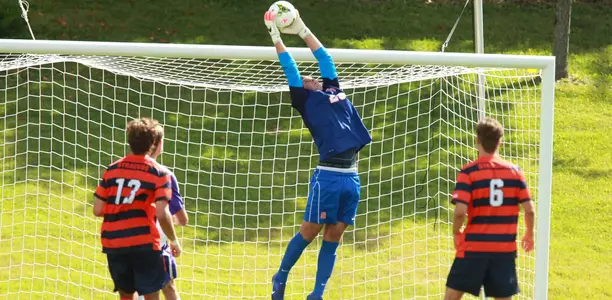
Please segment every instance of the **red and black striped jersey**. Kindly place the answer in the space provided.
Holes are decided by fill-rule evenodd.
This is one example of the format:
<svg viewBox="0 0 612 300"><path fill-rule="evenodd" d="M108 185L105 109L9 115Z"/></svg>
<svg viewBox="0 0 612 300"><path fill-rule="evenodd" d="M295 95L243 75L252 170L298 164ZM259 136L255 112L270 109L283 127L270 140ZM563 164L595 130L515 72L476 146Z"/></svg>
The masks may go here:
<svg viewBox="0 0 612 300"><path fill-rule="evenodd" d="M496 156L487 156L478 159L462 168L457 177L456 186L452 198L452 204L461 203L468 205L468 220L457 249L456 257L478 257L482 258L515 257L517 248L516 241L520 204L531 199L530 191L527 187L523 172L516 166Z"/></svg>
<svg viewBox="0 0 612 300"><path fill-rule="evenodd" d="M172 195L171 190L171 180L168 171L157 163L151 157L131 154L110 165L105 172L95 192L95 196L99 199L105 201L104 210L104 219L101 230L101 240L104 253L117 253L147 250L161 250L160 235L156 225L156 201L169 201Z"/></svg>

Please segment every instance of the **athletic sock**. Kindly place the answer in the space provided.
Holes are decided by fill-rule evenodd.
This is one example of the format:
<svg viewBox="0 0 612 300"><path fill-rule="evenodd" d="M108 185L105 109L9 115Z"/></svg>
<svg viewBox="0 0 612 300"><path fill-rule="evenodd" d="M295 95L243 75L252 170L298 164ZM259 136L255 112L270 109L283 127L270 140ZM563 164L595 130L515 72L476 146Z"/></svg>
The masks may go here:
<svg viewBox="0 0 612 300"><path fill-rule="evenodd" d="M286 250L284 255L278 272L275 279L277 282L286 283L289 272L294 265L300 257L304 250L310 243L309 241L305 240L299 232L292 238L292 239L289 243Z"/></svg>
<svg viewBox="0 0 612 300"><path fill-rule="evenodd" d="M325 290L325 287L333 271L336 259L336 251L340 243L335 242L331 242L323 241L319 254L318 258L318 262L315 285L312 295L318 297L322 297Z"/></svg>

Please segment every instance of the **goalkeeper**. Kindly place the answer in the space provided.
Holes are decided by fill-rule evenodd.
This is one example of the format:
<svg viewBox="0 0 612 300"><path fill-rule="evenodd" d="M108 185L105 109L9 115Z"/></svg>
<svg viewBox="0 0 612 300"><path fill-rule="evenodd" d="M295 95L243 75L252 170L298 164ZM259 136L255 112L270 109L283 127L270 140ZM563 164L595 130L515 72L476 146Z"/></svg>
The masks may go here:
<svg viewBox="0 0 612 300"><path fill-rule="evenodd" d="M306 299L322 299L326 284L333 271L336 257L336 249L347 226L353 225L360 197L360 179L357 173L356 158L359 151L373 140L357 112L340 87L335 66L331 57L319 41L304 24L298 13L296 19L291 26L283 29L282 33L299 35L311 50L318 62L323 83L309 77L301 77L295 62L283 44L279 31L274 22L276 14L269 10L263 17L276 49L280 62L289 84L292 106L299 112L317 147L320 156L318 165L312 176L306 209L299 233L294 236L288 245L278 271L272 279L273 283L272 299L283 299L288 274L305 249L323 228L323 240L319 255L314 291Z"/></svg>

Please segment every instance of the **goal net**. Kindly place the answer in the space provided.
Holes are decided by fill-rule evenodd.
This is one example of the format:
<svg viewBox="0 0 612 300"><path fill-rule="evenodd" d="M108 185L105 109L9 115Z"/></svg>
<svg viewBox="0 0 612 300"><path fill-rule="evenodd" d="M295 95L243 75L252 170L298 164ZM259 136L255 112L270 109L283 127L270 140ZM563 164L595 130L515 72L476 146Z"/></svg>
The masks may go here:
<svg viewBox="0 0 612 300"><path fill-rule="evenodd" d="M298 231L306 201L310 176L319 159L315 147L297 112L292 109L284 75L276 60L178 58L143 56L110 56L8 53L0 57L0 296L14 299L116 299L99 236L101 221L92 215L93 191L107 165L129 153L124 130L128 120L145 116L159 120L165 128L164 152L158 160L176 174L189 217L189 225L176 228L185 251L178 260L178 289L182 299L269 299L271 278L277 269L289 239ZM338 251L337 265L325 291L328 299L441 299L454 254L452 235L452 206L449 202L458 170L476 156L474 129L481 111L500 120L506 129L501 156L519 165L524 170L538 206L550 199L538 199L539 191L547 182L538 176L541 166L541 138L553 133L540 131L542 115L542 71L538 68L473 68L462 66L391 64L354 60L335 55L340 82L373 136L373 142L359 153L358 169L362 182L361 199L355 226L348 229ZM303 299L313 289L320 237L310 245L289 276L286 299ZM534 299L536 254L520 251L517 263L522 299ZM298 64L302 75L318 76L318 64L301 59ZM538 248L547 260L547 246ZM478 98L479 86L486 93Z"/></svg>

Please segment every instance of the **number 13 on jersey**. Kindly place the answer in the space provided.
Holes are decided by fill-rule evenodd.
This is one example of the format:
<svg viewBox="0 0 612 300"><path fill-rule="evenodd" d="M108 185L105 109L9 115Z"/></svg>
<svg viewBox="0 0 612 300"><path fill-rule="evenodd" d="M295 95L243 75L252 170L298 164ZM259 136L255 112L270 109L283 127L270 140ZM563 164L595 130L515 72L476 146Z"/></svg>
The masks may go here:
<svg viewBox="0 0 612 300"><path fill-rule="evenodd" d="M114 203L118 205L123 204L131 204L133 201L137 192L140 188L142 183L138 180L134 179L128 181L127 186L127 187L132 188L128 197L122 197L122 191L124 187L125 179L123 178L117 178L116 180L117 186L118 184L117 190L117 194Z"/></svg>

